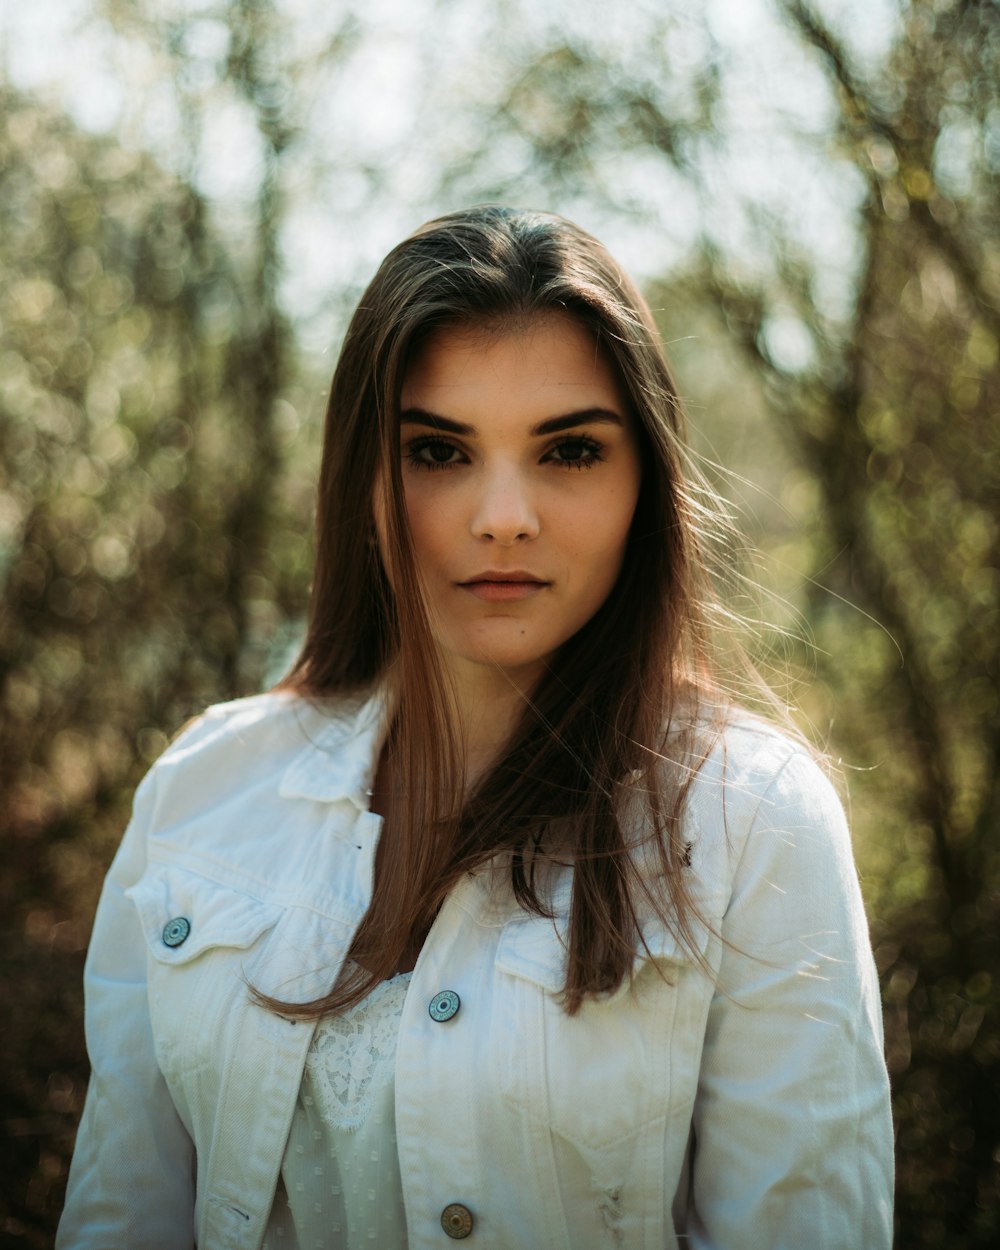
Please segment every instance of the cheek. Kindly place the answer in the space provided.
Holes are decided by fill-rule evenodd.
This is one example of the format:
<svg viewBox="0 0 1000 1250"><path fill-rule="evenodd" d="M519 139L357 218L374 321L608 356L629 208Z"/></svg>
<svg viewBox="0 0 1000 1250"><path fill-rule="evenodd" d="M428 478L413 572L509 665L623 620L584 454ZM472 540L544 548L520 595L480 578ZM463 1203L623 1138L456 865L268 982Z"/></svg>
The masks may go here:
<svg viewBox="0 0 1000 1250"><path fill-rule="evenodd" d="M637 501L637 490L623 489L609 493L600 501L593 501L574 527L574 541L581 560L590 570L591 580L610 588L616 579L624 557ZM599 517L604 524L594 524Z"/></svg>
<svg viewBox="0 0 1000 1250"><path fill-rule="evenodd" d="M454 550L457 535L461 532L457 517L452 515L453 510L448 508L448 497L439 493L435 494L417 489L404 490L404 503L411 546L415 563L426 570L428 565L439 562Z"/></svg>
<svg viewBox="0 0 1000 1250"><path fill-rule="evenodd" d="M398 592L400 580L400 566L397 559L407 559L400 552L392 537L394 530L391 497L381 470L376 478L372 495L372 519L376 546L387 581L394 592ZM404 492L402 525L404 530L399 536L404 554L408 548L414 549L413 529L409 516L409 505Z"/></svg>

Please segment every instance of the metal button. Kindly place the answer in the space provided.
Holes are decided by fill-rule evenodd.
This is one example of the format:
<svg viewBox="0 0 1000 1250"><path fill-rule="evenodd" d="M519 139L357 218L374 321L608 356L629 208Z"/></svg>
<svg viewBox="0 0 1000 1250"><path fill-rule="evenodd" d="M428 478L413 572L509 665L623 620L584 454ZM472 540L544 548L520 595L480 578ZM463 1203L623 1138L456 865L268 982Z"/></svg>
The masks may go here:
<svg viewBox="0 0 1000 1250"><path fill-rule="evenodd" d="M472 1214L467 1207L459 1203L451 1203L444 1208L441 1215L441 1225L446 1234L453 1239L464 1239L471 1234L474 1222Z"/></svg>
<svg viewBox="0 0 1000 1250"><path fill-rule="evenodd" d="M191 924L187 918L180 916L172 919L164 926L162 933L162 941L167 947L174 948L178 947L186 941L191 931Z"/></svg>
<svg viewBox="0 0 1000 1250"><path fill-rule="evenodd" d="M461 1004L458 994L450 990L444 990L437 993L431 1001L428 1008L431 1018L438 1022L448 1021L458 1013Z"/></svg>

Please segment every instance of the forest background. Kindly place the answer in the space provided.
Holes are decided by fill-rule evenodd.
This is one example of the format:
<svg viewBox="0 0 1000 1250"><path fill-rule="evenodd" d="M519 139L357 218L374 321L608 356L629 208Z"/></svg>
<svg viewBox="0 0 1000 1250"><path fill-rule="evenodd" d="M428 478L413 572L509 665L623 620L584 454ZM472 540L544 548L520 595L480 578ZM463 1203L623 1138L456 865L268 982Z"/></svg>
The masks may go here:
<svg viewBox="0 0 1000 1250"><path fill-rule="evenodd" d="M3 1042L0 1245L50 1244L87 1080L79 978L100 881L127 819L132 788L181 722L209 702L260 689L277 677L300 628L309 581L311 514L324 396L348 309L385 250L426 217L463 204L495 199L560 210L603 238L648 292L680 378L702 464L757 549L731 565L722 589L754 652L815 741L837 761L846 787L883 992L898 1141L897 1247L995 1247L1000 1229L1000 826L998 669L1000 437L1000 6L991 0L727 0L608 3L449 0L33 0L0 18L0 795Z"/></svg>

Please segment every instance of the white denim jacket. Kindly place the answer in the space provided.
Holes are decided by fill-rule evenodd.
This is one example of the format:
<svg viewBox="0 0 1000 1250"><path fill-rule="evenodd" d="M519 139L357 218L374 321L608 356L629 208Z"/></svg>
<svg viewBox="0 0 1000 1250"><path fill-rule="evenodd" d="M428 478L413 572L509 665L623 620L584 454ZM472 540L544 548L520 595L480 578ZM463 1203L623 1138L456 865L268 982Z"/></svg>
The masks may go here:
<svg viewBox="0 0 1000 1250"><path fill-rule="evenodd" d="M880 1250L891 1244L892 1138L877 986L847 828L834 792L808 755L772 730L748 720L729 728L693 783L685 820L703 966L661 925L648 925L632 984L568 1017L560 1007L568 878L557 896L557 922L521 913L489 871L463 879L440 911L416 965L401 1020L395 1076L398 1143L410 1250L438 1250L451 1244L440 1217L455 1202L472 1214L470 1245L490 1250L659 1250L677 1246L731 1250ZM380 819L369 810L369 791L381 730L380 702L325 711L291 695L265 695L210 710L167 751L137 791L134 816L105 884L86 967L87 1041L93 1070L57 1243L60 1250L255 1250L267 1223L313 1025L286 1019L253 1003L248 987L288 1000L308 1000L328 991L368 905ZM459 995L459 1011L447 1020L432 1019L427 1006L445 989Z"/></svg>

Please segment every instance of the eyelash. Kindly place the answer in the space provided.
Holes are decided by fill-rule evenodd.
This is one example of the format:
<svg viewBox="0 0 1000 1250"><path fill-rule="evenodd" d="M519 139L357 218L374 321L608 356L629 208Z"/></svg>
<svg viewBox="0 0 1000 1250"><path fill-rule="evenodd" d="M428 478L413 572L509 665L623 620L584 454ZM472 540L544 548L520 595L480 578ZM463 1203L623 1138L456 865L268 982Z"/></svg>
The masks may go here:
<svg viewBox="0 0 1000 1250"><path fill-rule="evenodd" d="M549 449L542 462L558 463L563 468L580 470L593 468L595 464L603 461L603 446L589 436L573 435L561 439ZM446 470L458 467L461 462L452 460L437 462L420 458L422 453L430 449L440 449L452 452L460 451L455 445L440 436L424 436L413 440L405 446L404 456L413 469L431 471ZM578 448L582 454L579 459L563 459L554 454L566 448Z"/></svg>

